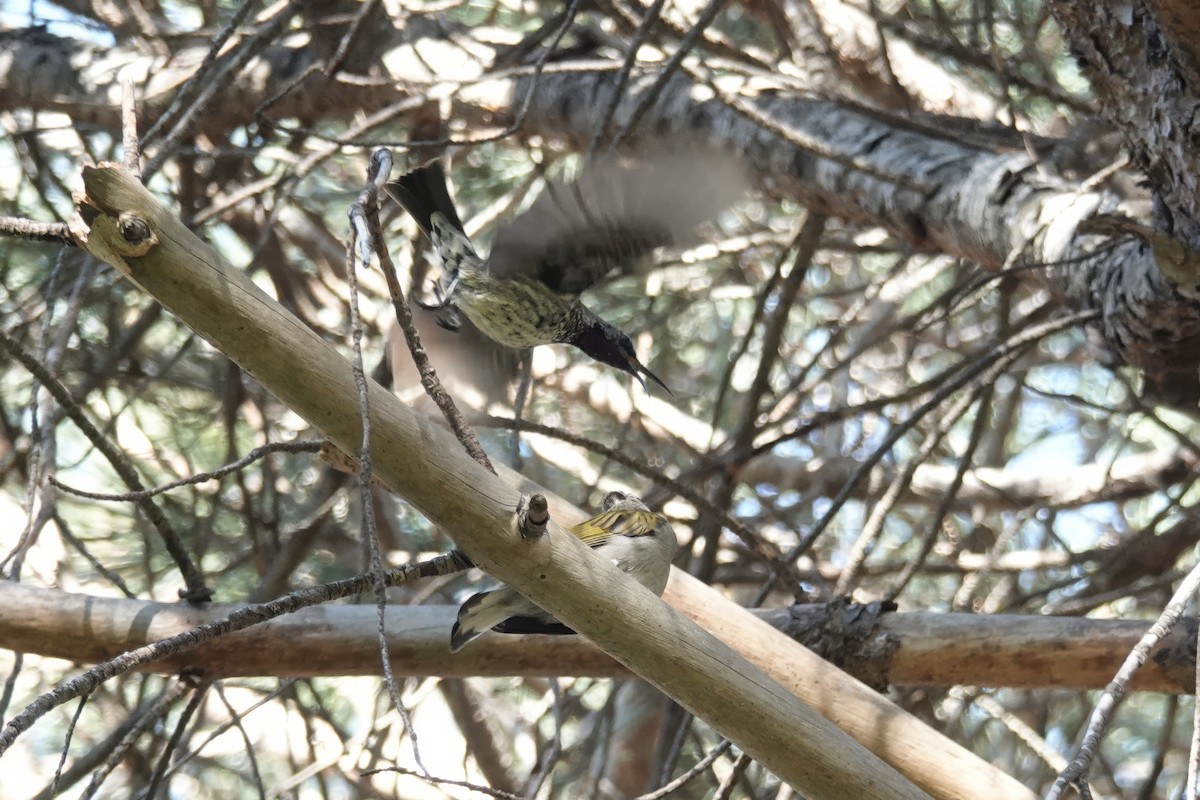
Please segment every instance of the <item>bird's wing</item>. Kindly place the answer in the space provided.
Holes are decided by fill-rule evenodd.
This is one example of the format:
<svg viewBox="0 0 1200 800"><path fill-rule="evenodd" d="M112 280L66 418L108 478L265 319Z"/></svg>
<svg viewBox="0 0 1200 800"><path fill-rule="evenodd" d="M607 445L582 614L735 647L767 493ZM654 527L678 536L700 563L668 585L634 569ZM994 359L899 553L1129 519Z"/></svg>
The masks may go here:
<svg viewBox="0 0 1200 800"><path fill-rule="evenodd" d="M572 528L573 534L586 544L593 548L601 546L611 540L613 536L620 535L634 537L653 534L658 519L657 515L650 511L634 509L614 509L600 514Z"/></svg>
<svg viewBox="0 0 1200 800"><path fill-rule="evenodd" d="M492 272L499 275L530 275L561 294L579 294L619 266L632 262L659 247L686 242L697 225L725 208L745 191L746 183L741 171L732 160L710 154L683 154L641 165L620 164L615 158L602 159L587 167L573 182L551 182L529 209L498 229L489 260Z"/></svg>

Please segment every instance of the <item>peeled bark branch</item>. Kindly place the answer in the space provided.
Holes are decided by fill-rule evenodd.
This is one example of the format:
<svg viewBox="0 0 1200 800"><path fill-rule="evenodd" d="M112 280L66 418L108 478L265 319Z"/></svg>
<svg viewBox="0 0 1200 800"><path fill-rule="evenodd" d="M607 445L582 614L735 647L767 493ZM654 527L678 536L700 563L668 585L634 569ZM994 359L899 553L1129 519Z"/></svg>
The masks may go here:
<svg viewBox="0 0 1200 800"><path fill-rule="evenodd" d="M759 618L822 651L825 657L876 687L976 685L1011 688L1088 690L1104 688L1149 625L1146 621L918 612L870 615L859 625L854 608L812 604L753 612ZM174 604L74 594L0 582L0 604L9 612L0 617L0 642L6 649L87 663L97 662L225 616L238 606L217 604L203 609ZM186 654L147 665L146 670L168 674L185 671L211 678L262 676L306 678L325 676L378 674L377 614L373 606L331 604L303 610L204 644ZM629 677L634 673L582 637L488 635L451 657L448 653L448 634L457 610L452 606L388 606L387 631L393 670L397 676L484 677ZM1194 691L1195 622L1191 621L1172 632L1134 682L1134 689L1188 694Z"/></svg>
<svg viewBox="0 0 1200 800"><path fill-rule="evenodd" d="M652 142L671 141L673 146L702 145L739 155L759 170L765 187L822 213L885 228L918 249L963 257L995 271L1008 267L1036 267L1047 286L1071 308L1102 314L1095 327L1116 359L1144 370L1156 399L1193 408L1200 396L1200 255L1165 237L1103 236L1087 231L1087 223L1116 209L1119 198L1051 176L1024 152L998 152L995 146L971 144L963 134L894 118L834 101L799 98L782 93L753 98L733 95L696 99L712 92L678 75L638 123L637 132ZM596 116L607 106L617 78L611 70L542 75L523 130L583 142L601 121ZM655 75L631 83L617 108L615 125L627 124ZM513 88L510 109L530 92L531 82L522 79Z"/></svg>

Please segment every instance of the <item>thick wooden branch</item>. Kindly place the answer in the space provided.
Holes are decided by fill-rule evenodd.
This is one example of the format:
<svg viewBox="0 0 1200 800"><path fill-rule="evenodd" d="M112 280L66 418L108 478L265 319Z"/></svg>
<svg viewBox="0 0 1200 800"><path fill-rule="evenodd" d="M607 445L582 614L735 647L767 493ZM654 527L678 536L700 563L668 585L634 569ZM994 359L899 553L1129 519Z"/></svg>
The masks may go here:
<svg viewBox="0 0 1200 800"><path fill-rule="evenodd" d="M1195 145L1197 116L1200 112L1200 43L1196 33L1200 18L1196 4L1187 0L1152 0L1119 8L1100 0L1052 0L1047 4L1071 46L1071 51L1092 86L1097 111L1122 132L1127 147L1149 179L1149 187L1161 203L1155 225L1193 248L1200 248L1200 156Z"/></svg>
<svg viewBox="0 0 1200 800"><path fill-rule="evenodd" d="M1197 464L1195 456L1188 450L1163 448L1108 461L1072 466L1007 468L979 467L967 471L956 496L954 508L1023 509L1040 506L1053 509L1075 508L1093 503L1118 502L1159 492L1165 487L1190 479ZM804 493L833 495L848 479L860 462L850 459L803 459L771 452L750 460L739 474L739 479L748 485L763 482ZM957 467L953 465L924 464L917 467L910 488L912 499L934 504L940 501L953 483ZM859 487L857 497L875 497L894 477L894 470L880 467Z"/></svg>
<svg viewBox="0 0 1200 800"><path fill-rule="evenodd" d="M476 562L535 601L681 703L790 784L814 796L919 797L924 794L858 742L865 742L937 797L976 795L984 786L1011 785L1006 797L1030 796L1017 783L927 727L705 586L684 577L672 597L694 610L721 639L701 630L561 529L581 517L554 503L551 535L534 542L521 542L512 527L521 478L506 472L504 478L491 476L470 459L447 431L413 413L374 382L369 389L373 458L376 474L436 524L444 527ZM347 452L355 452L361 434L351 368L332 346L299 322L182 225L137 182L117 166L84 169L85 198L72 228L80 244L134 281ZM837 698L841 716L851 707L856 742L790 693L801 685L815 687L814 700ZM767 668L785 681L785 688L762 669ZM744 648L756 664L731 648Z"/></svg>
<svg viewBox="0 0 1200 800"><path fill-rule="evenodd" d="M752 612L758 617L804 641L832 642L828 656L865 678L892 686L982 685L1007 688L1091 690L1105 687L1149 625L1144 621L894 611L870 617L860 631L843 616L830 626L826 604ZM7 649L91 664L225 616L237 606L218 604L200 610L186 605L84 595L0 582L0 640ZM378 674L377 610L372 606L331 604L303 610L210 642L184 654L149 665L146 670L165 673L198 672L210 678L258 676L299 677ZM389 606L386 626L394 673L401 676L631 677L632 672L582 637L489 635L451 657L447 652L448 632L457 612L453 606ZM1133 681L1137 690L1182 693L1194 692L1195 621L1174 631Z"/></svg>
<svg viewBox="0 0 1200 800"><path fill-rule="evenodd" d="M994 270L1007 266L1046 266L1017 275L1037 275L1071 307L1100 313L1095 326L1117 360L1145 370L1154 399L1194 408L1200 397L1200 258L1193 186L1192 125L1195 89L1170 70L1173 59L1149 59L1164 66L1140 82L1130 80L1151 39L1164 39L1151 20L1136 22L1132 39L1094 3L1081 4L1077 13L1055 3L1060 20L1076 40L1110 46L1084 48L1090 60L1111 63L1109 108L1128 110L1124 128L1154 182L1176 220L1132 220L1156 236L1103 235L1087 230L1087 220L1117 210L1118 198L1053 176L1026 153L1021 143L964 119L905 120L835 101L798 97L790 91L713 94L676 74L642 118L634 134L673 146L705 145L738 155L756 168L766 189L827 214L887 229L919 249L970 259ZM113 60L128 65L122 74L144 74L143 103L150 115L157 113L207 50L203 47L174 54L169 64L159 64L135 51L108 53L103 61L63 57L88 46L34 29L7 33L0 49L0 106L64 111L76 122L96 122L117 130ZM514 124L532 86L528 78L465 79L450 65L433 63L444 75L427 69L410 42L396 47L389 59L397 82L383 86L325 85L319 71L307 79L312 85L291 93L272 113L310 121L351 111L370 113L406 97L394 87L410 86L409 100L457 89L455 115L475 127ZM603 119L619 77L615 65L552 65L542 74L527 114L520 121L521 133L586 146ZM198 126L224 134L292 75L295 59L311 56L278 48L262 54L219 98ZM632 79L616 107L614 130L628 123L657 74ZM1152 98L1164 121L1149 125L1142 100ZM1113 62L1113 52L1135 38L1138 45ZM429 114L429 104L413 102L412 114ZM54 71L26 67L53 62ZM1100 27L1118 40L1099 39Z"/></svg>
<svg viewBox="0 0 1200 800"><path fill-rule="evenodd" d="M154 55L141 46L102 45L56 35L39 27L0 32L0 107L67 114L75 125L93 125L115 131L120 129L120 86L117 75L132 79L138 87L141 124L153 124L208 56L210 43L200 38L194 46L178 45L168 54ZM265 47L234 80L228 81L197 122L196 129L224 140L232 128L252 122L254 110L296 76L321 63L319 56L309 45L276 45ZM295 117L310 122L355 114L369 107L379 108L401 98L394 85L383 81L367 86L328 77L319 69L311 72L271 110L279 118Z"/></svg>

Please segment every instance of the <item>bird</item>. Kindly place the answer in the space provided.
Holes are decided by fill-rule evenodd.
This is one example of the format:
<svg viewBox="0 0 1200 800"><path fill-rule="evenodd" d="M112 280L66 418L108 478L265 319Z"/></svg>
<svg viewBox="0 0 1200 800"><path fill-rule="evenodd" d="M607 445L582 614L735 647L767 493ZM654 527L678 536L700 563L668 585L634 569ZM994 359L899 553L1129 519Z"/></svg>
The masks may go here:
<svg viewBox="0 0 1200 800"><path fill-rule="evenodd" d="M636 495L615 491L607 494L597 515L571 528L571 533L657 595L661 596L667 583L671 562L677 547L676 535L669 521L662 515L652 511ZM574 634L574 630L564 625L512 588L505 587L475 594L463 603L451 631L450 650L457 653L470 642L489 630L507 633Z"/></svg>
<svg viewBox="0 0 1200 800"><path fill-rule="evenodd" d="M439 323L453 329L460 325L459 309L484 335L505 346L519 350L553 342L573 345L594 359L632 375L645 387L647 378L673 396L668 386L639 361L628 335L593 312L577 296L623 263L633 262L659 247L682 242L696 225L728 205L745 184L721 160L714 165L678 157L656 164L628 167L611 158L599 160L571 183L550 182L528 210L498 228L488 259L481 258L466 234L451 197L443 167L436 161L414 170L390 185L392 193L430 239L443 267L442 279L434 286L437 302L423 306L440 310Z"/></svg>

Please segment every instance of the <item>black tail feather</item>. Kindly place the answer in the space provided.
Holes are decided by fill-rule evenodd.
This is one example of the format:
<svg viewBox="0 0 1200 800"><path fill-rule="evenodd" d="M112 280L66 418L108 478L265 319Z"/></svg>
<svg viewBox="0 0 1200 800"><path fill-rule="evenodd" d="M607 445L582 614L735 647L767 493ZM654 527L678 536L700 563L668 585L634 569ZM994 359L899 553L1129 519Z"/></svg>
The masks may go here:
<svg viewBox="0 0 1200 800"><path fill-rule="evenodd" d="M572 635L576 633L573 629L557 621L548 621L537 617L525 616L513 616L493 627L493 631L512 634Z"/></svg>
<svg viewBox="0 0 1200 800"><path fill-rule="evenodd" d="M396 198L428 236L432 230L431 216L435 212L439 212L462 231L463 226L448 192L446 176L440 164L436 161L411 172L388 185Z"/></svg>

